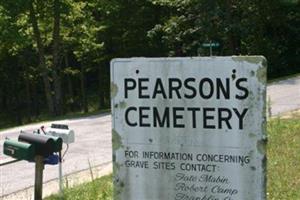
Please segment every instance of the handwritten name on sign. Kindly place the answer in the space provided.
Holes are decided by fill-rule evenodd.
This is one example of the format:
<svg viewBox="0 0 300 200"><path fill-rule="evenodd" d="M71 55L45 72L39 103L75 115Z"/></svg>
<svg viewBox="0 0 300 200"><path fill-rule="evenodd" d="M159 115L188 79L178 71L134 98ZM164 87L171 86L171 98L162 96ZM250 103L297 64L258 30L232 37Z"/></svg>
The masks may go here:
<svg viewBox="0 0 300 200"><path fill-rule="evenodd" d="M266 158L265 151L266 136L265 121L266 61L261 55L250 57L169 58L146 58L114 59L111 63L111 86L113 130L114 200L254 200L266 199L265 192L265 162Z"/></svg>

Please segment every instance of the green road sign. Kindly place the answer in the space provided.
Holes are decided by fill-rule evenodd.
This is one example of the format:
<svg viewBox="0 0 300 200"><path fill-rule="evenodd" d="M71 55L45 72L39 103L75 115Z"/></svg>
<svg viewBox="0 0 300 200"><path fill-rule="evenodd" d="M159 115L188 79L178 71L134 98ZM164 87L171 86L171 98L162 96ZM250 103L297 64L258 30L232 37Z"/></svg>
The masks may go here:
<svg viewBox="0 0 300 200"><path fill-rule="evenodd" d="M202 46L205 47L219 47L220 45L221 44L216 42L214 43L203 43Z"/></svg>

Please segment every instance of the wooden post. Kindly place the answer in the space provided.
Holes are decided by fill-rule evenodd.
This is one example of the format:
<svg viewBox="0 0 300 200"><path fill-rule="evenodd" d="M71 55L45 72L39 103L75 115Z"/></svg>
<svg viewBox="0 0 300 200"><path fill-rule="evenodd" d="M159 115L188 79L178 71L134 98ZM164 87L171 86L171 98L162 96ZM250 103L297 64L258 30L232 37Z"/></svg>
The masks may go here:
<svg viewBox="0 0 300 200"><path fill-rule="evenodd" d="M59 166L59 188L60 196L63 196L63 182L62 167L62 159L61 152L59 152L59 164L58 162Z"/></svg>
<svg viewBox="0 0 300 200"><path fill-rule="evenodd" d="M42 196L43 180L44 161L44 157L39 155L36 155L35 158L35 164L36 162L35 169L35 186L34 191L35 189L34 196L34 200L42 200Z"/></svg>

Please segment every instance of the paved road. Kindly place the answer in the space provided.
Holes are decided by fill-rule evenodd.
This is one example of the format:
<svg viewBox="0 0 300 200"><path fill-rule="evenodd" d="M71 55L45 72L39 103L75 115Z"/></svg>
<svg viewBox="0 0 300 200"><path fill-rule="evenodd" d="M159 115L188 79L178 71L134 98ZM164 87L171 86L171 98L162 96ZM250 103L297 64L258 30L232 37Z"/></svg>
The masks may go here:
<svg viewBox="0 0 300 200"><path fill-rule="evenodd" d="M63 168L64 174L67 174L89 168L89 160L92 166L96 166L111 161L112 154L111 141L111 117L108 113L103 115L100 115L83 118L59 121L58 123L68 124L70 128L75 131L75 143L70 144L69 150L64 159ZM23 161L15 163L9 165L0 167L0 184L1 188L0 193L0 197L25 188L34 184L34 164ZM39 128L44 124L47 128L52 123L39 123L41 124L29 125L0 132L0 160L7 159L7 157L2 153L4 137L17 138L21 130L30 132ZM47 181L58 177L58 166L52 166L46 165L44 172L44 180Z"/></svg>
<svg viewBox="0 0 300 200"><path fill-rule="evenodd" d="M289 79L285 80L284 80L268 85L267 92L268 99L270 99L271 108L271 112L272 116L279 115L285 112L292 111L300 108L300 76Z"/></svg>
<svg viewBox="0 0 300 200"><path fill-rule="evenodd" d="M70 149L65 158L65 162L63 163L64 173L68 174L74 172L89 168L88 160L93 166L112 161L111 160L111 117L108 113L103 115L100 115L83 118L68 120L58 121L58 123L68 124L71 129L74 129L76 136L76 142L70 145ZM272 115L276 115L285 112L300 108L300 77L291 79L272 84L268 86L268 95L271 100L272 110ZM22 189L29 186L33 185L34 169L34 164L23 161L12 164L0 168L0 183L1 185L0 196L8 194ZM43 125L47 127L51 123L39 123L41 124L30 125L12 129L6 131L0 132L0 149L2 148L4 137L16 138L21 130L28 131L28 132L36 129ZM45 176L44 180L46 181L57 177L57 166L47 166L44 171ZM0 159L8 158L2 155L2 150L0 150Z"/></svg>

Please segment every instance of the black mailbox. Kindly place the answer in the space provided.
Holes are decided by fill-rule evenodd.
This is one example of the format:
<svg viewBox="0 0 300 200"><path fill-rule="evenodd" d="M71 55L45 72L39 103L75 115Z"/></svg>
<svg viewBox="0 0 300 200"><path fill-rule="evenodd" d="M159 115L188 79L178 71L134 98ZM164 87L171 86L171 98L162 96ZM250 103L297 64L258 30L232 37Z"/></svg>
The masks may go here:
<svg viewBox="0 0 300 200"><path fill-rule="evenodd" d="M51 136L47 135L42 135L49 138L50 138L54 140L54 152L60 152L62 149L63 139L60 137Z"/></svg>
<svg viewBox="0 0 300 200"><path fill-rule="evenodd" d="M55 143L53 138L47 137L42 135L36 134L21 133L19 136L18 140L22 142L27 142L25 143L33 144L35 147L35 153L36 155L40 155L46 157L47 157L53 153L54 151L55 153Z"/></svg>

